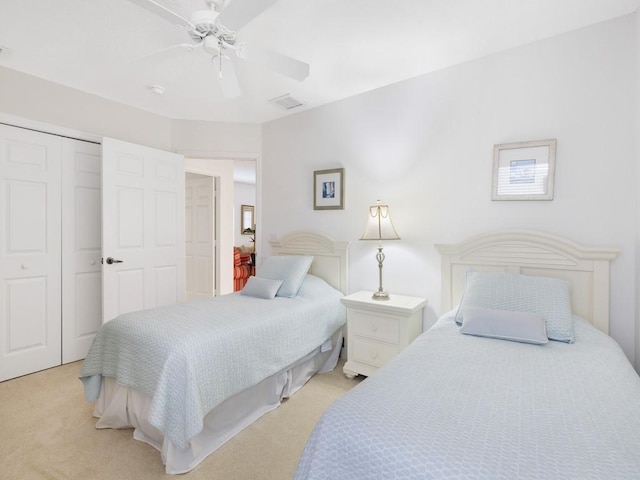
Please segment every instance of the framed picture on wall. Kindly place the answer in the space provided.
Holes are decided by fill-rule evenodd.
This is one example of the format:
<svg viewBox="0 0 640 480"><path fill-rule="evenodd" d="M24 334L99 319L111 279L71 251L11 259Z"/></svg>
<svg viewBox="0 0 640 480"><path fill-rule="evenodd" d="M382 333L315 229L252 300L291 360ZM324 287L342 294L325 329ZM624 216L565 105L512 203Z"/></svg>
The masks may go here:
<svg viewBox="0 0 640 480"><path fill-rule="evenodd" d="M254 205L241 205L241 235L253 235L255 232Z"/></svg>
<svg viewBox="0 0 640 480"><path fill-rule="evenodd" d="M492 200L553 200L554 188L555 163L557 139L543 140L494 145L493 170L493 183Z"/></svg>
<svg viewBox="0 0 640 480"><path fill-rule="evenodd" d="M344 209L344 168L337 168L339 169L321 170L314 172L314 210L329 210Z"/></svg>

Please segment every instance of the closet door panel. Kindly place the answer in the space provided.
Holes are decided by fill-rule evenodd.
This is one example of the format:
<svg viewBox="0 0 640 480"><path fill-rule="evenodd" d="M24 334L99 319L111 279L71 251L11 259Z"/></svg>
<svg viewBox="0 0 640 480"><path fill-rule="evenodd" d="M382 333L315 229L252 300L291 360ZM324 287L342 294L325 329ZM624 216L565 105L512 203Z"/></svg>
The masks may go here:
<svg viewBox="0 0 640 480"><path fill-rule="evenodd" d="M63 207L62 221L63 256L62 279L63 277L62 318L62 363L68 363L84 358L102 321L101 234L101 145L66 138L63 143L64 154L62 163L63 181L62 199Z"/></svg>
<svg viewBox="0 0 640 480"><path fill-rule="evenodd" d="M0 381L58 365L61 359L61 166L61 138L8 126L0 125L0 283Z"/></svg>

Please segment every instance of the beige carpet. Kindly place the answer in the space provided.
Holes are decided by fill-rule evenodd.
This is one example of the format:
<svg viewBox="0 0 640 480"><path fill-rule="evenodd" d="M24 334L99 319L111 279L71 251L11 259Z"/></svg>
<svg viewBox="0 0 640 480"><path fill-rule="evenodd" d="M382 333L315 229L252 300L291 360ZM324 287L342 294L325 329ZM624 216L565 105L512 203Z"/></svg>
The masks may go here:
<svg viewBox="0 0 640 480"><path fill-rule="evenodd" d="M146 444L133 439L132 430L96 430L91 406L85 402L81 382L77 379L81 361L0 383L0 479L37 479L74 480L103 479L107 480L132 479L138 480L166 478L221 480L274 480L291 479L307 438L322 413L331 403L358 383L359 379L349 380L342 375L342 360L333 372L315 376L299 392L236 436L211 455L190 473L174 477L165 475L159 452Z"/></svg>

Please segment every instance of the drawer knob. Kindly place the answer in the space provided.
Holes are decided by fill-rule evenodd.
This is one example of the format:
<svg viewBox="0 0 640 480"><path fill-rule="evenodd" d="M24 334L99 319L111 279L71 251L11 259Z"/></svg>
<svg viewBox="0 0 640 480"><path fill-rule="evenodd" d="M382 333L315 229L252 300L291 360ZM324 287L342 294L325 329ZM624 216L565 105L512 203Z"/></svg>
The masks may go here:
<svg viewBox="0 0 640 480"><path fill-rule="evenodd" d="M376 359L378 356L378 352L373 350L371 351L370 351L369 355L371 359Z"/></svg>
<svg viewBox="0 0 640 480"><path fill-rule="evenodd" d="M378 330L378 325L376 324L371 324L370 329L373 332L377 332Z"/></svg>

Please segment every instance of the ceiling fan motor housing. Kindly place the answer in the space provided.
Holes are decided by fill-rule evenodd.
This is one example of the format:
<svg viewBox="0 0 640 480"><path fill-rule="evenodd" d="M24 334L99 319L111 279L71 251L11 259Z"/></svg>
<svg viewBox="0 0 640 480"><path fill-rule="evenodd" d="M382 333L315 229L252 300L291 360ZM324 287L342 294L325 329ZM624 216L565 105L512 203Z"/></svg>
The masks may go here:
<svg viewBox="0 0 640 480"><path fill-rule="evenodd" d="M189 19L160 4L157 0L131 0L182 28L192 39L194 43L185 43L171 46L162 50L170 50L178 47L193 51L199 48L210 55L211 60L217 67L219 77L225 81L221 83L224 98L237 98L242 92L227 54L233 52L239 59L245 59L244 50L247 43L237 40L235 33L278 0L203 0L210 8L198 10L192 13ZM295 80L302 81L309 75L309 65L292 57L268 51L260 55L263 59L255 58L262 66ZM153 85L148 88L153 92L161 95L161 86ZM223 77L223 62L225 73Z"/></svg>
<svg viewBox="0 0 640 480"><path fill-rule="evenodd" d="M191 35L194 40L200 40L204 38L206 42L210 35L217 39L221 39L229 45L233 45L235 41L235 34L218 23L217 20L219 12L212 10L200 10L193 13L190 20L191 24L195 27L195 31L191 32Z"/></svg>

